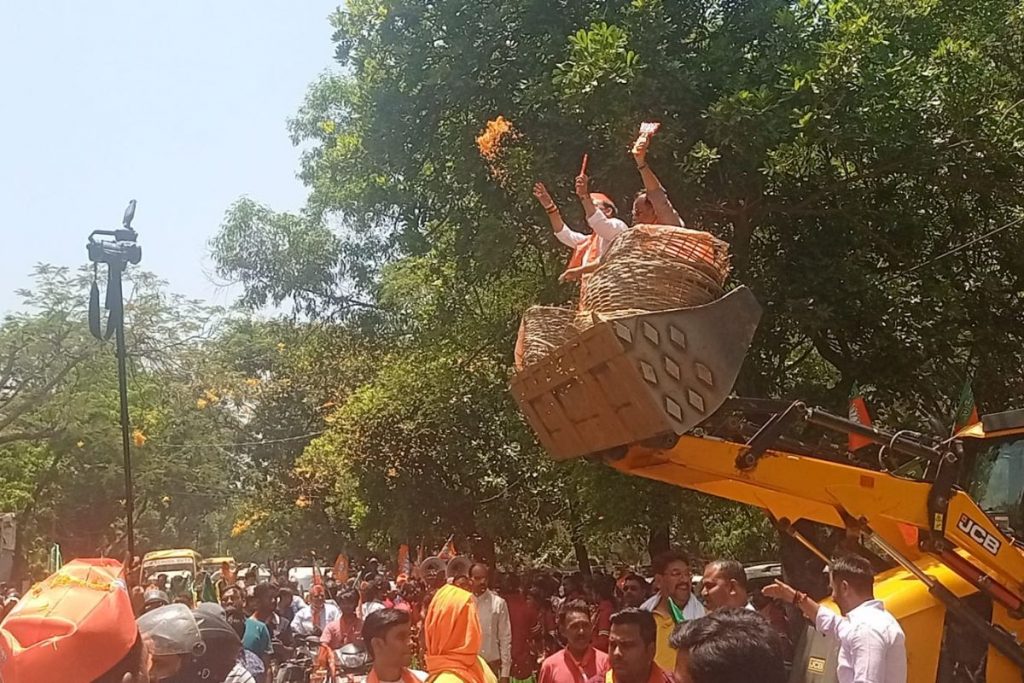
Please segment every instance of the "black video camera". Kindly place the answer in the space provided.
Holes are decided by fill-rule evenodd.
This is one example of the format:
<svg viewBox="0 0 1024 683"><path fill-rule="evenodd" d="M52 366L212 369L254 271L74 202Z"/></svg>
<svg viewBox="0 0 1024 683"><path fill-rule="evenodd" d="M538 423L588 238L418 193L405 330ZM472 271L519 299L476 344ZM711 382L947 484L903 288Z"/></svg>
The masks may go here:
<svg viewBox="0 0 1024 683"><path fill-rule="evenodd" d="M138 235L130 225L134 218L136 201L131 199L125 212L123 220L123 228L115 230L96 230L91 233L87 245L88 256L91 262L124 267L129 263L134 265L140 263L142 255L141 246L137 244ZM98 240L96 236L104 236L113 237L113 240Z"/></svg>

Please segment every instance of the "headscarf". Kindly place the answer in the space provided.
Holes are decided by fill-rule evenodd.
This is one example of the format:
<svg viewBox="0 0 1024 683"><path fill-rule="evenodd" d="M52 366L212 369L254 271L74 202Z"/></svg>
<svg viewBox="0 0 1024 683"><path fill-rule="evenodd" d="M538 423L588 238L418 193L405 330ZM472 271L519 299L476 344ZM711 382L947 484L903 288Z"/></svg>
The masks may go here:
<svg viewBox="0 0 1024 683"><path fill-rule="evenodd" d="M452 673L466 683L487 683L488 679L478 654L483 639L474 599L470 593L453 585L446 585L437 591L430 603L424 622L426 649L426 667L432 678L441 673Z"/></svg>

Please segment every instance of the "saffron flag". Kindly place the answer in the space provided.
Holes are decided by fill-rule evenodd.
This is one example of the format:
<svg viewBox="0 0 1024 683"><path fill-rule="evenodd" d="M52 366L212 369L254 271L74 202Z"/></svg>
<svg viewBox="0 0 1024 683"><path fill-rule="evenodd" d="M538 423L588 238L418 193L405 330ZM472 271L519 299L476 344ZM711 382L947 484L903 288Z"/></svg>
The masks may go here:
<svg viewBox="0 0 1024 683"><path fill-rule="evenodd" d="M957 404L953 430L954 434L966 426L977 423L980 419L976 403L971 384L971 380L969 377L961 391Z"/></svg>
<svg viewBox="0 0 1024 683"><path fill-rule="evenodd" d="M397 561L397 569L398 573L407 575L408 577L411 573L410 550L408 544L401 544L398 550Z"/></svg>
<svg viewBox="0 0 1024 683"><path fill-rule="evenodd" d="M349 560L346 554L343 553L338 555L334 564L332 572L336 582L343 584L347 582L349 578Z"/></svg>
<svg viewBox="0 0 1024 683"><path fill-rule="evenodd" d="M445 545L437 556L445 560L451 559L457 556L457 551L453 541L454 536L450 536Z"/></svg>
<svg viewBox="0 0 1024 683"><path fill-rule="evenodd" d="M864 397L856 381L851 389L848 419L859 424L870 427L872 423ZM848 451L852 453L873 443L871 440L863 436L852 433L848 435Z"/></svg>
<svg viewBox="0 0 1024 683"><path fill-rule="evenodd" d="M313 557L312 564L312 586L323 586L324 584L323 576L315 556Z"/></svg>

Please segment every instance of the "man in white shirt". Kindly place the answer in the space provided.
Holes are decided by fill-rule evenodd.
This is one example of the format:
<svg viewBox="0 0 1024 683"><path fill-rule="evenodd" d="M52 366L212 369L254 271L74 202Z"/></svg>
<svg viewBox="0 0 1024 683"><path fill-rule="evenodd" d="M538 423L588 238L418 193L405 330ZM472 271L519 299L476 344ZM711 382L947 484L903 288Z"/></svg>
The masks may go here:
<svg viewBox="0 0 1024 683"><path fill-rule="evenodd" d="M762 592L769 597L791 602L809 619L813 621L817 630L825 635L836 635L840 643L838 666L838 683L907 683L907 657L904 634L897 620L886 611L881 601L874 599L873 589L874 573L869 561L861 556L847 555L834 559L831 568L832 596L843 617L817 603L806 595L779 581L774 585L765 587Z"/></svg>
<svg viewBox="0 0 1024 683"><path fill-rule="evenodd" d="M701 595L708 610L712 611L727 608L741 608L754 611L749 599L746 574L742 565L738 561L720 559L706 564L701 584Z"/></svg>
<svg viewBox="0 0 1024 683"><path fill-rule="evenodd" d="M565 224L560 213L543 183L537 183L534 188L534 195L547 213L555 237L563 244L575 251L567 269L560 279L565 280L579 279L596 268L601 257L615 238L627 229L626 224L617 218L617 210L613 202L605 195L597 193L589 193L587 176L579 176L576 181L576 192L586 214L588 224L593 232L589 234L574 231Z"/></svg>
<svg viewBox="0 0 1024 683"><path fill-rule="evenodd" d="M299 636L317 636L322 634L327 625L341 617L340 609L335 605L326 601L326 593L323 585L313 585L310 591L309 605L298 612L292 623L292 631Z"/></svg>
<svg viewBox="0 0 1024 683"><path fill-rule="evenodd" d="M511 671L511 622L507 604L505 600L489 589L490 567L483 563L477 562L470 568L470 581L475 600L482 633L482 639L480 655L488 664L501 683L508 683Z"/></svg>

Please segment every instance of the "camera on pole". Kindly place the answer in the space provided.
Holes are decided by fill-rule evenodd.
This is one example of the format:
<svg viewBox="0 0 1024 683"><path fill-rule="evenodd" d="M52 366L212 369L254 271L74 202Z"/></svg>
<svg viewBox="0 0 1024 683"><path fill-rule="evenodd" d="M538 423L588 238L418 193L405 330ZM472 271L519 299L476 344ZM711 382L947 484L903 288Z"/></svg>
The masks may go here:
<svg viewBox="0 0 1024 683"><path fill-rule="evenodd" d="M124 213L121 229L111 230L95 230L90 234L87 249L90 261L97 264L101 263L113 266L119 266L122 271L130 263L135 265L141 262L141 246L137 244L138 235L131 225L135 214L136 200L132 199ZM114 240L97 240L98 236L112 236Z"/></svg>
<svg viewBox="0 0 1024 683"><path fill-rule="evenodd" d="M124 329L123 281L122 276L129 263L135 265L141 262L141 248L137 241L138 235L131 225L134 219L136 202L133 198L125 210L121 228L113 230L95 230L89 236L87 246L88 257L94 265L94 275L90 293L89 322L91 332L98 340L105 341L114 336L117 359L120 403L120 420L124 466L125 490L126 541L129 565L134 559L134 500L130 450L130 424L128 406L126 362L127 358ZM98 269L100 264L107 264L107 285L104 308L108 311L106 330L101 330L101 315L99 302ZM98 239L105 236L113 239Z"/></svg>

